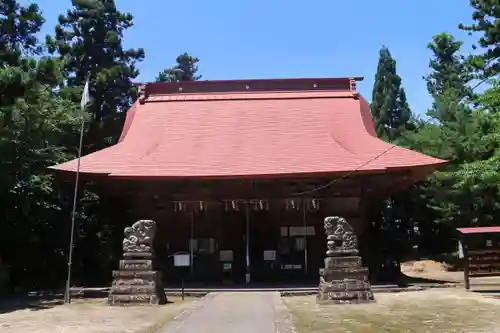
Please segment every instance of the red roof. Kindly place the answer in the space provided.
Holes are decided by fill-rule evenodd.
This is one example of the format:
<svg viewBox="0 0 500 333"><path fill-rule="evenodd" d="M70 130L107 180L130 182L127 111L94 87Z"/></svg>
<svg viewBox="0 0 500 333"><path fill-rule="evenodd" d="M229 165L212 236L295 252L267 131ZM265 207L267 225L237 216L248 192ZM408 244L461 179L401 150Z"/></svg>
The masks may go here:
<svg viewBox="0 0 500 333"><path fill-rule="evenodd" d="M493 226L489 227L475 227L461 228L457 228L458 231L464 234L468 234L485 233L500 233L500 226Z"/></svg>
<svg viewBox="0 0 500 333"><path fill-rule="evenodd" d="M288 79L284 80L204 81L186 83L152 83L145 86L139 99L128 112L126 121L119 143L113 146L82 157L80 168L81 173L102 174L119 177L229 177L327 174L352 171L370 171L383 172L391 169L438 165L444 161L386 143L376 137L368 103L355 90L355 81L351 79ZM51 167L56 170L76 171L76 160Z"/></svg>

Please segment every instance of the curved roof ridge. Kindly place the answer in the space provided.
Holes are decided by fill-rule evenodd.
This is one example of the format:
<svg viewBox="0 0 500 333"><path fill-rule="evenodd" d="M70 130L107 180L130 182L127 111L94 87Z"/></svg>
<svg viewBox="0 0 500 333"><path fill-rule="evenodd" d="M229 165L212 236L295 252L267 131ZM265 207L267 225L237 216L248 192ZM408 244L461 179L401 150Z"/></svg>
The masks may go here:
<svg viewBox="0 0 500 333"><path fill-rule="evenodd" d="M199 93L173 94L153 95L147 96L143 101L143 103L160 102L195 101L229 100L248 100L271 99L275 100L284 99L299 99L322 98L357 98L357 96L351 92L325 91L314 91L299 91L261 92L250 91L248 92L241 92Z"/></svg>

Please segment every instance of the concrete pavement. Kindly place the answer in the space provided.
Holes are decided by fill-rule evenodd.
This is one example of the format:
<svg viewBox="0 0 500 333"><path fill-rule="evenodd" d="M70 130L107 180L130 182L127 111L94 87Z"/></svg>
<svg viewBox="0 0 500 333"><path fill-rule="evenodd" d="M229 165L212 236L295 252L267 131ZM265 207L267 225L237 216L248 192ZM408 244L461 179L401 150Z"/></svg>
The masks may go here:
<svg viewBox="0 0 500 333"><path fill-rule="evenodd" d="M294 332L291 318L286 307L283 303L278 292L225 292L210 294L201 300L193 308L182 314L163 331L163 333L280 333L290 333Z"/></svg>

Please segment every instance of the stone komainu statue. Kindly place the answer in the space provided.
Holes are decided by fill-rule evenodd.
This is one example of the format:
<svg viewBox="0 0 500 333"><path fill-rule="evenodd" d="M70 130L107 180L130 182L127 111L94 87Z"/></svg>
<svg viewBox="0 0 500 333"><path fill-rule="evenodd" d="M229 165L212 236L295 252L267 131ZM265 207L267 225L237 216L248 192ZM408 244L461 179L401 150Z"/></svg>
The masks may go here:
<svg viewBox="0 0 500 333"><path fill-rule="evenodd" d="M125 237L123 241L123 251L126 253L145 253L152 252L153 241L156 230L156 223L151 220L139 220L130 227L124 228L124 233Z"/></svg>
<svg viewBox="0 0 500 333"><path fill-rule="evenodd" d="M336 216L334 217L329 217L325 218L324 223L325 233L327 237L327 246L328 250L326 254L330 256L334 255L338 253L358 253L358 244L356 235L351 227L344 218Z"/></svg>
<svg viewBox="0 0 500 333"><path fill-rule="evenodd" d="M156 228L156 223L151 220L139 220L130 227L124 228L123 252L123 259L119 261L119 269L112 272L114 278L108 298L108 304L113 305L136 304L150 304L152 305L163 304L167 301L162 282L162 274L154 269L154 259L153 244Z"/></svg>
<svg viewBox="0 0 500 333"><path fill-rule="evenodd" d="M327 240L327 248L325 262L325 268L320 270L320 280L317 298L318 303L323 304L356 303L361 303L374 301L374 299L370 284L368 280L368 269L363 267L361 257L358 256L358 244L356 235L353 229L344 218L336 216L325 218L324 223L325 232Z"/></svg>

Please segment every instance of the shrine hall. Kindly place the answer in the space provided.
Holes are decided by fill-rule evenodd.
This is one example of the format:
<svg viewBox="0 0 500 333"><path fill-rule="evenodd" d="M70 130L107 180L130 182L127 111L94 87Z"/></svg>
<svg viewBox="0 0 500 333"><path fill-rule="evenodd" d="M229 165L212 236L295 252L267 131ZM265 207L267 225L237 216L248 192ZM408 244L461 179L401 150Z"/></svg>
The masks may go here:
<svg viewBox="0 0 500 333"><path fill-rule="evenodd" d="M187 272L192 280L208 283L284 282L317 277L319 268L324 266L325 240L322 220L328 216L341 216L351 224L359 238L364 235L370 222L366 220L364 210L370 200L387 197L424 179L444 161L382 141L376 135L368 102L357 92L356 83L363 78L309 78L305 79L275 79L208 81L139 84L139 97L128 112L118 143L82 157L79 166L81 178L107 183L114 199L128 208L128 225L139 219L156 220L155 254L166 281L177 281L180 273L174 266L172 256L177 253L189 253L191 262ZM51 167L60 174L77 172L78 160L73 160Z"/></svg>

